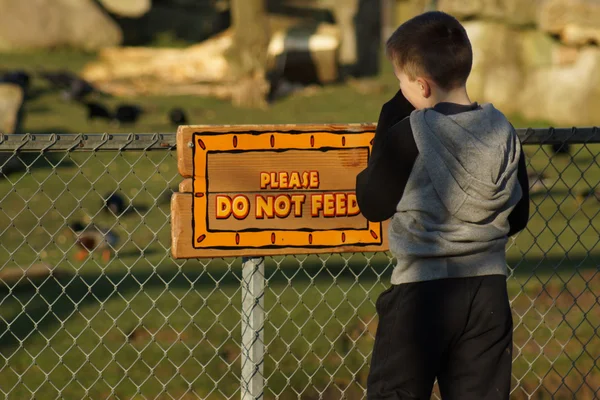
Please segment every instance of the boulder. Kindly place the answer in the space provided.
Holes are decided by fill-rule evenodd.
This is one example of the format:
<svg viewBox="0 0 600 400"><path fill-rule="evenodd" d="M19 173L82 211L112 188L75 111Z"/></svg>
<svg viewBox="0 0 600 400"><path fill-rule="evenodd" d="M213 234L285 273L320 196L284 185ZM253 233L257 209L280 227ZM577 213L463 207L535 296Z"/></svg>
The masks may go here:
<svg viewBox="0 0 600 400"><path fill-rule="evenodd" d="M93 0L0 0L0 51L23 50L67 46L91 51L104 47L120 44L122 37L121 31L114 21L110 19Z"/></svg>
<svg viewBox="0 0 600 400"><path fill-rule="evenodd" d="M546 120L558 125L567 126L595 126L600 125L600 117L598 113L600 106L600 49L596 47L590 47L580 50L575 63L564 65L554 65L543 68L539 68L530 72L523 84L520 101L520 111L524 117L533 120Z"/></svg>
<svg viewBox="0 0 600 400"><path fill-rule="evenodd" d="M521 36L521 43L520 52L521 62L525 70L528 70L548 66L553 64L553 54L558 43L549 35L536 29L522 31Z"/></svg>
<svg viewBox="0 0 600 400"><path fill-rule="evenodd" d="M539 28L543 31L560 36L562 42L568 45L579 46L591 43L600 44L600 0L545 0L539 11L538 22Z"/></svg>
<svg viewBox="0 0 600 400"><path fill-rule="evenodd" d="M526 30L521 33L521 61L524 71L531 71L540 68L556 65L566 65L575 63L578 59L580 51L579 47L566 46L556 39L544 32L537 30Z"/></svg>
<svg viewBox="0 0 600 400"><path fill-rule="evenodd" d="M473 101L486 102L491 102L504 112L509 113L515 112L518 108L518 104L515 100L515 94L520 92L523 81L523 73L520 61L519 35L518 31L502 23L485 21L474 21L463 23L470 38L473 48L473 66L470 78L467 83L467 89Z"/></svg>
<svg viewBox="0 0 600 400"><path fill-rule="evenodd" d="M538 10L540 6L545 0L438 0L438 9L448 13L460 19L468 19L475 18L490 19L505 22L514 25L533 25L536 23Z"/></svg>
<svg viewBox="0 0 600 400"><path fill-rule="evenodd" d="M152 0L99 0L102 5L110 12L117 15L124 17L131 18L139 18L150 10L152 5Z"/></svg>
<svg viewBox="0 0 600 400"><path fill-rule="evenodd" d="M0 83L0 129L2 133L9 134L16 133L20 128L19 113L23 105L24 97L23 91L19 85Z"/></svg>
<svg viewBox="0 0 600 400"><path fill-rule="evenodd" d="M166 84L180 84L225 82L231 79L232 74L230 66L225 56L225 51L231 47L233 40L233 31L230 29L203 42L184 49L168 48L149 48L135 47L109 48L102 50L99 54L99 60L86 65L82 72L82 77L90 82L99 84L111 81L127 80L144 82L149 80Z"/></svg>
<svg viewBox="0 0 600 400"><path fill-rule="evenodd" d="M18 85L12 84L7 84L1 83L0 88L0 133L7 134L12 134L20 131L22 109L24 98L23 90ZM9 152L0 152L0 178L13 170L18 168L21 162Z"/></svg>

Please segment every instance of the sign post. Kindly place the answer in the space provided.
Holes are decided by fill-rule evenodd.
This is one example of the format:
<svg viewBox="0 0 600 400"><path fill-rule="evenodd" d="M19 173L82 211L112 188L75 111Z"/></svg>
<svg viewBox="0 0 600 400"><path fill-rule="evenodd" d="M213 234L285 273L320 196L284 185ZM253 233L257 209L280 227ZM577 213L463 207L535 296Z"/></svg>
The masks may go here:
<svg viewBox="0 0 600 400"><path fill-rule="evenodd" d="M387 250L386 224L369 222L360 214L355 191L355 176L367 166L376 127L372 124L342 125L181 126L177 135L178 169L184 179L171 202L172 252L173 258L243 257L242 286L242 357L241 400L262 399L264 392L264 291L265 287L264 256L345 252L371 252Z"/></svg>
<svg viewBox="0 0 600 400"><path fill-rule="evenodd" d="M241 328L242 332L241 367L241 400L255 400L263 398L264 390L264 292L265 285L264 272L264 258L243 258L242 285L242 321Z"/></svg>

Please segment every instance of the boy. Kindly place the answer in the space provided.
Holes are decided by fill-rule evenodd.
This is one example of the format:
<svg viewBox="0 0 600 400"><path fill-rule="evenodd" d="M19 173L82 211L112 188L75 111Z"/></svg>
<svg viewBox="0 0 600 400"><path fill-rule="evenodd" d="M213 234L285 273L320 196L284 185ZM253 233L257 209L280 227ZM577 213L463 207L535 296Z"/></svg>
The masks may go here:
<svg viewBox="0 0 600 400"><path fill-rule="evenodd" d="M380 295L375 304L379 319L367 385L367 399L430 399L434 382L437 377L443 399L477 400L510 398L512 347L512 319L506 284L507 271L505 249L507 238L525 228L529 213L528 185L524 155L515 130L502 113L489 104L471 103L466 90L466 82L472 67L472 48L465 30L455 18L442 12L428 12L412 19L400 26L387 42L387 51L400 85L400 92L382 108L368 167L357 176L357 199L362 213L370 222L391 219L389 229L389 247L397 262L391 277L392 286Z"/></svg>

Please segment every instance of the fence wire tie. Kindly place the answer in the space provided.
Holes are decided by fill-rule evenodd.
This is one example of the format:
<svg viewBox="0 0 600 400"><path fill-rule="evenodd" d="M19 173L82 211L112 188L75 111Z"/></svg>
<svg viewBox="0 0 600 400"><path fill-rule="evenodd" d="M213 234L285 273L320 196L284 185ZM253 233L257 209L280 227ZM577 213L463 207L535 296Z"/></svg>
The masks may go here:
<svg viewBox="0 0 600 400"><path fill-rule="evenodd" d="M525 132L525 136L523 140L523 143L526 143L529 139L530 137L534 135L535 131L531 128L527 128Z"/></svg>
<svg viewBox="0 0 600 400"><path fill-rule="evenodd" d="M41 150L42 153L47 151L48 150L57 143L58 139L59 138L57 134L53 133L49 135L49 143L44 147Z"/></svg>
<svg viewBox="0 0 600 400"><path fill-rule="evenodd" d="M15 153L18 152L31 141L35 140L35 136L29 133L27 133L23 135L21 139L21 144L17 146L14 150Z"/></svg>
<svg viewBox="0 0 600 400"><path fill-rule="evenodd" d="M100 143L93 148L92 151L96 152L97 151L110 140L111 136L111 135L105 132L104 134L103 132L101 139L101 143Z"/></svg>
<svg viewBox="0 0 600 400"><path fill-rule="evenodd" d="M161 134L155 133L152 136L152 143L148 146L145 149L145 151L151 150L152 147L159 142L160 142L161 137L160 139Z"/></svg>
<svg viewBox="0 0 600 400"><path fill-rule="evenodd" d="M573 126L571 129L571 134L566 138L562 141L563 144L567 142L576 135L577 131L577 127Z"/></svg>
<svg viewBox="0 0 600 400"><path fill-rule="evenodd" d="M84 135L81 133L80 133L76 135L73 141L73 145L66 150L67 152L71 152L76 150L79 147L83 147Z"/></svg>
<svg viewBox="0 0 600 400"><path fill-rule="evenodd" d="M121 151L123 150L128 146L135 141L136 137L137 136L133 133L129 133L127 136L127 142L121 146L119 147L119 151Z"/></svg>

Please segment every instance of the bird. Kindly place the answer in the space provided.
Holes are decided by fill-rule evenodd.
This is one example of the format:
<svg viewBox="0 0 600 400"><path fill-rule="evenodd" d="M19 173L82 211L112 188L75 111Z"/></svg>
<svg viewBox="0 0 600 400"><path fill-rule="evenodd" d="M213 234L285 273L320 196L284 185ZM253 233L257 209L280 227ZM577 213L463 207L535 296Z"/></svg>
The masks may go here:
<svg viewBox="0 0 600 400"><path fill-rule="evenodd" d="M184 110L180 108L173 108L169 113L169 119L172 125L178 126L183 125L188 125L188 119L186 114Z"/></svg>
<svg viewBox="0 0 600 400"><path fill-rule="evenodd" d="M556 144L552 144L552 150L554 154L559 155L568 155L570 152L570 145L567 143L554 143Z"/></svg>
<svg viewBox="0 0 600 400"><path fill-rule="evenodd" d="M30 87L30 83L31 79L30 74L22 70L15 70L4 73L0 79L1 82L6 83L10 83L20 86L24 94L28 94L27 93Z"/></svg>
<svg viewBox="0 0 600 400"><path fill-rule="evenodd" d="M104 230L92 224L86 226L79 222L74 222L68 225L71 230L76 236L76 243L80 249L80 250L75 257L78 261L83 261L93 250L102 250L102 261L109 262L112 251L111 253L111 248L114 248L118 242L119 236L111 230Z"/></svg>
<svg viewBox="0 0 600 400"><path fill-rule="evenodd" d="M578 206L582 205L585 201L589 199L593 199L597 201L600 201L600 189L586 188L588 189L583 189L576 192L574 198L575 196L575 201Z"/></svg>
<svg viewBox="0 0 600 400"><path fill-rule="evenodd" d="M66 70L59 70L55 71L43 71L39 72L39 76L46 80L52 86L57 89L65 89L70 87L73 81L74 81L80 78L77 75L70 71Z"/></svg>
<svg viewBox="0 0 600 400"><path fill-rule="evenodd" d="M119 216L125 211L127 206L125 200L122 196L115 192L107 195L105 200L104 207L105 212L112 212L115 216Z"/></svg>
<svg viewBox="0 0 600 400"><path fill-rule="evenodd" d="M105 119L109 121L113 120L113 115L106 106L100 103L96 102L86 102L82 103L87 107L88 113L88 117L86 118L90 121L98 118L101 119Z"/></svg>
<svg viewBox="0 0 600 400"><path fill-rule="evenodd" d="M139 117L144 111L141 107L137 105L127 104L120 104L117 108L113 116L113 121L119 124L135 124L139 118Z"/></svg>
<svg viewBox="0 0 600 400"><path fill-rule="evenodd" d="M529 192L532 194L543 192L545 192L552 186L553 182L549 180L543 172L539 173L532 170L528 170L527 172L529 183Z"/></svg>
<svg viewBox="0 0 600 400"><path fill-rule="evenodd" d="M45 71L38 73L41 77L51 84L51 86L55 89L61 90L61 97L65 100L83 101L85 97L98 90L89 82L81 78L76 74L67 70L59 70L57 71Z"/></svg>
<svg viewBox="0 0 600 400"><path fill-rule="evenodd" d="M95 87L88 82L82 79L77 79L72 81L68 88L64 89L62 92L62 97L64 100L81 101L90 94L97 91Z"/></svg>

